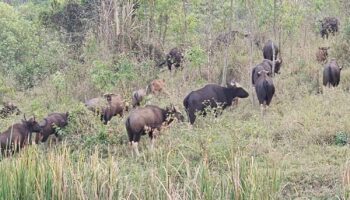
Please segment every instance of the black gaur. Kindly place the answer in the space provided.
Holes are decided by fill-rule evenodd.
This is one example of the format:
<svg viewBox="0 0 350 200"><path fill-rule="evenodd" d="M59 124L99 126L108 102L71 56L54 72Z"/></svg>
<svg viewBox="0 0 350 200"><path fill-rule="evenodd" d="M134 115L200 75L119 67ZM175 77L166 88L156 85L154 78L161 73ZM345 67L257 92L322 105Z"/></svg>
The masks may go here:
<svg viewBox="0 0 350 200"><path fill-rule="evenodd" d="M272 72L272 61L265 59L264 58L263 62L255 66L252 71L252 82L253 86L254 86L257 79L259 75L258 74L259 71L265 70L269 72L268 75L271 76ZM275 73L279 73L279 71L282 61L280 60L276 60L275 63Z"/></svg>
<svg viewBox="0 0 350 200"><path fill-rule="evenodd" d="M325 86L329 86L337 87L340 81L340 73L342 69L343 68L339 66L336 60L337 59L332 58L329 63L325 65L323 73L323 85Z"/></svg>
<svg viewBox="0 0 350 200"><path fill-rule="evenodd" d="M40 125L42 129L36 136L35 141L37 145L39 142L45 142L48 138L49 136L53 134L58 138L60 139L60 137L57 132L56 128L61 128L65 127L68 123L68 112L64 113L52 113L47 116L44 120L40 122Z"/></svg>
<svg viewBox="0 0 350 200"><path fill-rule="evenodd" d="M264 70L260 70L262 71L257 72L258 76L255 83L255 88L257 97L259 101L259 103L261 107L261 112L263 116L265 112L267 106L269 106L273 96L275 92L275 88L271 77L269 77L269 73L271 72Z"/></svg>
<svg viewBox="0 0 350 200"><path fill-rule="evenodd" d="M214 108L220 106L224 109L232 104L233 99L237 97L242 98L247 98L249 95L247 91L241 87L238 83L232 81L227 87L223 87L219 85L215 84L209 84L198 90L190 92L184 99L183 104L185 108L189 118L190 123L193 124L196 118L195 112L200 111L202 115L206 116L205 108L209 107Z"/></svg>
<svg viewBox="0 0 350 200"><path fill-rule="evenodd" d="M26 120L25 115L22 123L18 123L14 124L11 126L4 132L0 135L0 141L1 151L3 154L8 151L11 155L14 151L17 151L22 148L29 143L30 145L31 143L31 137L33 132L39 133L42 129L39 124L35 119L35 117L31 118L28 120Z"/></svg>

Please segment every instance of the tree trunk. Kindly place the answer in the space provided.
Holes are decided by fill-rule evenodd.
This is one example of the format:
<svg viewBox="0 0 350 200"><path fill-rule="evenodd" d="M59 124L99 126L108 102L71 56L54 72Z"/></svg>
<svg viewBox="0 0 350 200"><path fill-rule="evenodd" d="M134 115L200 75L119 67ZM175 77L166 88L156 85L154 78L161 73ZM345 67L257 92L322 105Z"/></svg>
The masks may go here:
<svg viewBox="0 0 350 200"><path fill-rule="evenodd" d="M208 18L207 35L207 78L209 82L210 80L210 74L211 60L210 47L212 40L212 35L211 31L212 27L212 16L213 12L212 5L212 1L210 0L208 0L209 15Z"/></svg>
<svg viewBox="0 0 350 200"><path fill-rule="evenodd" d="M184 20L184 24L183 39L183 43L186 44L187 40L187 8L186 6L188 2L186 1L188 0L183 0L183 4Z"/></svg>
<svg viewBox="0 0 350 200"><path fill-rule="evenodd" d="M222 76L222 80L221 85L224 86L226 85L227 81L227 75L228 59L228 48L225 48L224 51L224 63ZM230 32L229 36L228 41L231 41L232 37L231 33L232 29L233 13L234 15L233 10L233 0L231 0L230 3L230 11L231 13L229 23L229 34Z"/></svg>
<svg viewBox="0 0 350 200"><path fill-rule="evenodd" d="M167 32L168 26L168 20L169 18L167 14L165 16L165 25L163 34L162 39L162 46L164 46Z"/></svg>

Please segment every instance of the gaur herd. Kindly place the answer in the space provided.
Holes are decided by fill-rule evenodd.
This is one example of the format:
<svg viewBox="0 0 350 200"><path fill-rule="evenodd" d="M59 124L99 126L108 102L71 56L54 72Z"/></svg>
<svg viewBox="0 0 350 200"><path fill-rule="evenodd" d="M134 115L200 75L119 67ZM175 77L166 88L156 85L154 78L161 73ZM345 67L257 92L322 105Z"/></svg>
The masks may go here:
<svg viewBox="0 0 350 200"><path fill-rule="evenodd" d="M165 79L155 79L149 83L146 88L142 88L137 90L132 93L131 101L132 109L125 122L126 131L129 139L129 143L135 153L139 156L138 144L142 135L148 134L151 141L151 146L153 149L154 140L158 135L161 130L165 128L174 121L184 121L184 118L178 108L173 105L163 108L153 105L147 105L142 107L142 101L150 94L157 95L162 92L167 95ZM40 121L36 121L35 117L28 119L24 118L21 123L14 124L0 135L1 153L4 155L10 155L27 145L32 143L32 132L36 133L35 140L36 144L47 141L50 135L55 135L57 139L61 139L58 133L59 128L65 127L68 123L69 113L52 113ZM238 98L246 98L250 95L242 86L233 79L226 87L215 84L208 84L201 88L191 92L184 98L183 103L190 125L194 124L197 115L207 116L208 108L213 108L214 115L217 116L226 108L237 102ZM262 50L263 56L263 60L252 69L251 76L251 80L252 84L255 89L257 99L261 108L261 113L264 117L267 108L270 104L275 93L275 88L273 80L274 74L279 74L282 65L282 61L279 48L272 40L268 40L265 44ZM129 105L120 94L107 93L102 97L98 97L85 101L86 108L99 116L101 121L106 124L116 115L123 116L125 112L129 111ZM325 66L323 70L323 86L336 87L340 81L340 74L342 67L338 65L336 59L332 58ZM181 48L173 48L166 56L166 60L157 66L167 65L170 72L173 69L183 68L184 53ZM322 20L320 33L323 38L328 38L329 33L333 34L338 31L339 22L336 18L328 17ZM12 114L19 114L22 112L12 103L5 103L0 111L0 117L4 118ZM328 57L328 51L329 47L320 47L316 55L316 60L321 63L327 62ZM237 32L232 32L233 38Z"/></svg>

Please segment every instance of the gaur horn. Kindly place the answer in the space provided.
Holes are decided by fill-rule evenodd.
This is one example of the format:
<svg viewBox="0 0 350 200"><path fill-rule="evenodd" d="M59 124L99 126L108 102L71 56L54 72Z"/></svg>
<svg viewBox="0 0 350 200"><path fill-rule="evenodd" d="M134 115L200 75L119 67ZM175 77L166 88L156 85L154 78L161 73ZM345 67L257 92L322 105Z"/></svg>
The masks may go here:
<svg viewBox="0 0 350 200"><path fill-rule="evenodd" d="M110 95L115 95L112 93L107 93L103 94L104 97Z"/></svg>
<svg viewBox="0 0 350 200"><path fill-rule="evenodd" d="M236 86L236 83L234 79L232 79L230 83L231 86Z"/></svg>

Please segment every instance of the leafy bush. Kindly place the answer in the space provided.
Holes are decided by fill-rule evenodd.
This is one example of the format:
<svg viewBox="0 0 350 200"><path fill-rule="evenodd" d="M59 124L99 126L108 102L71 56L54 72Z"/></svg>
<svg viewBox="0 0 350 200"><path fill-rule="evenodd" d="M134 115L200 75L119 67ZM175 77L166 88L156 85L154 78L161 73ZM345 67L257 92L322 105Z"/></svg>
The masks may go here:
<svg viewBox="0 0 350 200"><path fill-rule="evenodd" d="M122 86L125 81L129 81L134 79L136 75L134 71L134 66L131 61L127 59L122 57L121 59L112 64L109 64L105 62L98 60L94 62L94 67L90 72L91 77L93 82L97 88L103 91L110 91L118 84L122 84Z"/></svg>
<svg viewBox="0 0 350 200"><path fill-rule="evenodd" d="M342 132L338 132L335 136L335 144L339 146L343 146L347 144L348 142L348 135L346 133Z"/></svg>
<svg viewBox="0 0 350 200"><path fill-rule="evenodd" d="M199 46L194 46L188 51L185 57L191 62L191 67L198 67L202 65L205 61L206 59L206 55L204 50Z"/></svg>
<svg viewBox="0 0 350 200"><path fill-rule="evenodd" d="M1 59L0 68L1 72L14 77L19 88L30 88L39 83L39 81L57 69L63 61L61 54L64 52L64 48L60 43L56 42L54 36L45 37L47 33L39 28L34 22L25 19L12 7L7 4L0 3L0 61Z"/></svg>
<svg viewBox="0 0 350 200"><path fill-rule="evenodd" d="M345 67L349 65L350 63L350 59L348 55L350 54L350 17L344 24L342 27L343 32L342 30L340 41L342 42L337 42L334 46L334 57L341 61L339 64L343 64L344 66Z"/></svg>

